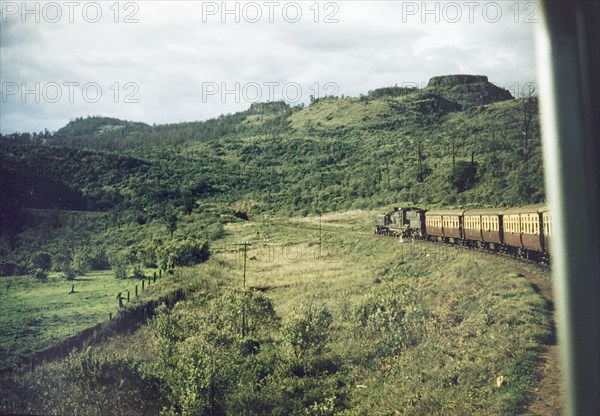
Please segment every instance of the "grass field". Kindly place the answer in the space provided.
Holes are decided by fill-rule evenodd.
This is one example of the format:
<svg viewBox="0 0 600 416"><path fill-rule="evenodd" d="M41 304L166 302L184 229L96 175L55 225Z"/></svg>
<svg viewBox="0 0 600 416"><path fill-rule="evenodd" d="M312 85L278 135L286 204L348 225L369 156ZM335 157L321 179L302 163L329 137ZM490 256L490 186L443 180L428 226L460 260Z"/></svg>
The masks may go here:
<svg viewBox="0 0 600 416"><path fill-rule="evenodd" d="M130 390L117 393L131 397L157 386L143 380L153 380L168 394L143 402L149 415L162 409L181 409L182 414L234 414L241 409L248 414L371 415L500 415L521 414L530 399L539 376L536 364L551 331L545 302L511 263L466 251L422 243L401 243L394 239L376 237L370 234L374 211L356 211L305 218L273 218L227 225L224 238L212 246L212 257L207 263L176 271L175 279L195 290L170 313L130 335L116 337L66 361L48 365L16 381L30 389L49 388L39 380L58 378L68 385L73 374L81 374L83 363L95 362L98 370L124 366L132 371ZM255 333L250 341L260 342L261 350L252 356L239 355L237 344L245 339L222 324L210 326L236 314L235 291L243 285L245 268L246 287L271 301L281 327ZM32 410L53 413L78 411L94 415L111 404L115 392L100 394L94 404L76 400L68 406L58 386L51 389L55 407L42 403ZM307 318L326 307L331 317L319 348L291 353L290 331L308 325L301 335L310 338L311 332L323 330ZM94 372L85 377L100 377L88 382L92 392L109 374ZM136 414L135 408L114 407L115 414ZM219 385L220 400L213 397L206 386ZM76 397L89 395L83 386ZM249 243L245 255L241 242ZM255 381L260 388L248 389Z"/></svg>
<svg viewBox="0 0 600 416"><path fill-rule="evenodd" d="M233 249L237 241L250 241L246 271L247 284L267 293L284 321L310 306L326 305L335 317L331 344L332 354L342 358L352 385L346 402L353 410L348 414L518 414L531 396L530 390L537 379L536 366L541 346L550 335L548 316L544 301L509 261L484 258L477 253L424 243L398 243L397 239L373 237L371 224L376 211L359 210L313 217L272 220L266 224L231 224L223 243ZM419 340L405 349L386 348L386 331L363 338L356 335L357 306L371 304L386 309L386 298L408 316L414 312L413 335ZM239 277L243 262L239 251L228 250L228 268ZM392 343L402 344L402 339L392 339ZM411 294L408 298L400 296L405 291Z"/></svg>
<svg viewBox="0 0 600 416"><path fill-rule="evenodd" d="M115 315L119 308L116 296L121 291L125 297L130 290L130 298L133 302L135 295L135 285L137 284L141 295L141 281L130 279L118 280L114 276L112 271L93 271L70 282L58 277L58 274L50 274L48 282L41 282L31 277L8 277L0 279L0 369L12 365L19 356L27 355L51 345L86 328L108 320L110 312ZM70 293L73 285L76 293Z"/></svg>

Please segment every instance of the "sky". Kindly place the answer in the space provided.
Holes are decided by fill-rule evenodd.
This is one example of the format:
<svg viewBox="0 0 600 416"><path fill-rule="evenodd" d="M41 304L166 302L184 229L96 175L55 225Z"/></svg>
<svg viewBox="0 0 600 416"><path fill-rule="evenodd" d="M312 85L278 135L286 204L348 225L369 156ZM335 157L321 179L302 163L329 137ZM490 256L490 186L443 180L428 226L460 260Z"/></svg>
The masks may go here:
<svg viewBox="0 0 600 416"><path fill-rule="evenodd" d="M255 1L121 1L94 2L84 1L29 2L1 0L0 5L0 80L2 91L0 106L0 133L55 131L77 117L99 115L156 124L203 120L247 109L254 102L286 100L290 105L309 104L310 98L331 95L358 96L374 89L393 85L424 87L432 76L452 74L486 74L490 82L507 89L514 95L536 80L533 33L540 18L538 4L532 1Z"/></svg>

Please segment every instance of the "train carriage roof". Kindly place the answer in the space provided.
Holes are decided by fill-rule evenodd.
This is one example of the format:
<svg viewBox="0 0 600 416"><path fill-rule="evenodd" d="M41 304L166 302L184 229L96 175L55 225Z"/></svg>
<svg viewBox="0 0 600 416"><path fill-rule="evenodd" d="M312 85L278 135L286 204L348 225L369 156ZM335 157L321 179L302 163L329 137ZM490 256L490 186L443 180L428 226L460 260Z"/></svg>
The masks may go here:
<svg viewBox="0 0 600 416"><path fill-rule="evenodd" d="M398 210L401 211L425 211L424 209L416 207L398 207Z"/></svg>
<svg viewBox="0 0 600 416"><path fill-rule="evenodd" d="M464 216L468 216L493 215L498 216L502 215L505 210L505 208L483 208L479 209L471 209L464 212Z"/></svg>
<svg viewBox="0 0 600 416"><path fill-rule="evenodd" d="M517 207L505 209L503 212L504 215L519 214L536 213L540 213L547 212L549 207L544 203L539 203L541 204L528 205Z"/></svg>
<svg viewBox="0 0 600 416"><path fill-rule="evenodd" d="M465 211L464 209L445 209L441 210L431 210L426 212L425 215L428 216L436 215L447 216L462 216Z"/></svg>

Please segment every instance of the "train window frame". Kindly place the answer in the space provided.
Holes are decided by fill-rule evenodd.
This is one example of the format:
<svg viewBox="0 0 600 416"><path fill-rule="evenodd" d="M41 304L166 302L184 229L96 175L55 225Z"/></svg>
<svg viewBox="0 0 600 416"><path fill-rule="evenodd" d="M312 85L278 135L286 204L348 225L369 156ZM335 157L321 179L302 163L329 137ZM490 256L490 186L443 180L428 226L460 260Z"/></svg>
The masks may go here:
<svg viewBox="0 0 600 416"><path fill-rule="evenodd" d="M597 20L600 10L599 2L588 1L546 1L539 2L541 19L535 30L541 130L546 190L549 208L555 214L554 238L552 245L552 270L555 293L554 297L557 319L556 326L561 355L564 403L563 414L600 414L600 334L597 330L600 323L600 307L597 296L600 290L600 259L597 254L600 246L600 218L598 211L600 204L600 98L597 93L600 85L600 56L598 52L600 45L600 31Z"/></svg>
<svg viewBox="0 0 600 416"><path fill-rule="evenodd" d="M518 231L516 231L520 234L524 234L525 232L525 224L521 215L518 215L517 222L518 220Z"/></svg>

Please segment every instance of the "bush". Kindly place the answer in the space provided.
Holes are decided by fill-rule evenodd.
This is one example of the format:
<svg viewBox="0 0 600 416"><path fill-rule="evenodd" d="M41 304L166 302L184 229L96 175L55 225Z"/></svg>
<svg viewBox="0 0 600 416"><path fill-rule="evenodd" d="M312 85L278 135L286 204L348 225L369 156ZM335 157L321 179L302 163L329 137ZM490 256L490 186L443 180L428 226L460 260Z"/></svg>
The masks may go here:
<svg viewBox="0 0 600 416"><path fill-rule="evenodd" d="M78 275L82 275L88 272L90 268L90 256L88 252L84 250L77 250L74 255L70 265L72 270Z"/></svg>
<svg viewBox="0 0 600 416"><path fill-rule="evenodd" d="M291 348L293 354L297 359L309 354L318 355L322 353L327 343L329 330L333 320L332 314L325 306L316 311L309 309L302 314L292 318L283 330L284 338Z"/></svg>
<svg viewBox="0 0 600 416"><path fill-rule="evenodd" d="M50 270L52 266L52 260L50 254L46 252L39 252L35 254L32 260L32 269L40 269L46 271Z"/></svg>
<svg viewBox="0 0 600 416"><path fill-rule="evenodd" d="M462 192L474 186L476 181L477 165L476 163L473 164L469 162L465 161L457 161L455 165L452 169L448 179L453 188L457 190L458 192Z"/></svg>
<svg viewBox="0 0 600 416"><path fill-rule="evenodd" d="M426 312L422 307L416 292L408 286L400 284L382 285L377 286L355 307L354 312L358 336L363 338L367 347L372 349L375 356L384 356L398 353L402 350L417 344L421 338L426 316Z"/></svg>
<svg viewBox="0 0 600 416"><path fill-rule="evenodd" d="M133 277L137 279L142 279L146 278L146 276L141 266L139 265L135 265L133 268Z"/></svg>
<svg viewBox="0 0 600 416"><path fill-rule="evenodd" d="M109 260L105 250L100 248L92 250L90 255L89 262L91 269L96 270L106 270L111 268Z"/></svg>
<svg viewBox="0 0 600 416"><path fill-rule="evenodd" d="M109 256L109 262L116 278L119 279L124 279L128 277L129 267L129 263L126 257L123 253L115 253Z"/></svg>
<svg viewBox="0 0 600 416"><path fill-rule="evenodd" d="M73 414L90 415L99 414L122 415L145 414L159 414L160 409L167 403L160 388L160 380L146 373L141 365L130 359L92 355L88 349L82 353L73 353L60 363L42 366L32 373L24 375L17 386L27 407L26 414Z"/></svg>
<svg viewBox="0 0 600 416"><path fill-rule="evenodd" d="M67 266L69 267L64 267L62 271L61 276L68 281L71 281L75 279L77 275L77 273L74 268Z"/></svg>
<svg viewBox="0 0 600 416"><path fill-rule="evenodd" d="M159 256L160 260L160 264L163 269L176 266L189 266L204 262L209 258L210 252L207 242L202 242L198 239L188 238L184 240L173 240L161 247Z"/></svg>
<svg viewBox="0 0 600 416"><path fill-rule="evenodd" d="M48 274L47 270L41 269L42 268L38 268L34 270L33 275L37 280L42 281L47 281L48 279Z"/></svg>
<svg viewBox="0 0 600 416"><path fill-rule="evenodd" d="M19 270L18 265L12 262L0 262L0 275L5 276L9 276L17 274L20 274L16 272Z"/></svg>
<svg viewBox="0 0 600 416"><path fill-rule="evenodd" d="M218 297L210 301L207 308L207 322L219 332L225 334L229 337L240 335L243 337L251 335L253 336L269 334L272 329L276 328L279 324L279 319L275 311L271 300L266 296L259 292L245 290L241 291L236 290Z"/></svg>

